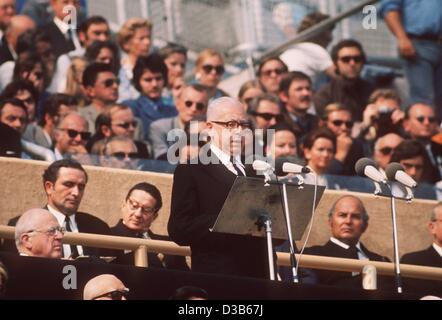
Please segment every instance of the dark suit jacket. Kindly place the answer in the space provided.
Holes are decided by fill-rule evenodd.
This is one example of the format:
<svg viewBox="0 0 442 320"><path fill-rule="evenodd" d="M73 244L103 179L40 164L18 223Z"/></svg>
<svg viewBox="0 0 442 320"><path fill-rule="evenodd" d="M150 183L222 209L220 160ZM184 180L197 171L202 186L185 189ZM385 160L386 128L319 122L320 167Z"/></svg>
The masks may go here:
<svg viewBox="0 0 442 320"><path fill-rule="evenodd" d="M4 35L0 43L0 65L8 61L14 61L14 59L11 52L10 51L7 40L5 36Z"/></svg>
<svg viewBox="0 0 442 320"><path fill-rule="evenodd" d="M10 157L21 158L21 154L22 150L20 134L15 130L7 125L0 122L0 157Z"/></svg>
<svg viewBox="0 0 442 320"><path fill-rule="evenodd" d="M174 175L172 194L171 213L168 225L168 232L172 240L181 245L190 245L192 252L192 271L264 278L268 276L266 248L265 238L255 238L228 234L214 233L208 231L214 224L219 213L236 178L220 161L219 164L213 164L205 165L201 164L189 165L181 164L177 166ZM247 172L248 176L253 173Z"/></svg>
<svg viewBox="0 0 442 320"><path fill-rule="evenodd" d="M69 52L76 49L72 40L67 40L65 36L53 21L43 27L44 32L47 34L51 41L52 46L52 50L57 59L61 55Z"/></svg>
<svg viewBox="0 0 442 320"><path fill-rule="evenodd" d="M170 269L185 270L189 270L185 261L185 257L179 256L171 256L165 255L163 264L156 253L148 253L148 261L150 267L166 268ZM117 225L111 228L111 235L118 236L128 237L141 238L140 234L128 228L124 225L122 220L120 220ZM116 254L117 258L114 262L121 264L125 264L134 265L134 256L133 252L125 254L124 251L118 251ZM152 231L148 230L149 237L154 240L160 240L171 241L168 237L155 234Z"/></svg>
<svg viewBox="0 0 442 320"><path fill-rule="evenodd" d="M106 235L110 235L110 229L108 225L103 221L97 217L90 214L81 212L76 212L75 219L80 233L89 233ZM103 249L88 247L83 247L83 254L86 256L110 256L114 252L108 249ZM4 251L17 252L17 250L14 241L5 241L4 246ZM18 216L13 218L8 222L8 226L15 226L20 216ZM47 207L44 208L47 209Z"/></svg>
<svg viewBox="0 0 442 320"><path fill-rule="evenodd" d="M313 271L316 276L319 283L325 285L338 286L356 288L362 288L362 275L354 276L349 272L338 272L318 269ZM352 259L350 251L339 246L329 240L324 246L316 246L305 249L305 254L323 256ZM388 258L379 255L370 251L361 243L361 248L366 256L371 260L375 261L388 262ZM378 288L383 289L389 289L390 287L385 281L384 277L378 277Z"/></svg>
<svg viewBox="0 0 442 320"><path fill-rule="evenodd" d="M402 258L400 263L407 264L442 268L442 258L436 251L432 246L431 246L424 250L405 254ZM421 292L427 294L434 294L442 296L442 281L425 280L406 278L404 278L404 291L408 290Z"/></svg>

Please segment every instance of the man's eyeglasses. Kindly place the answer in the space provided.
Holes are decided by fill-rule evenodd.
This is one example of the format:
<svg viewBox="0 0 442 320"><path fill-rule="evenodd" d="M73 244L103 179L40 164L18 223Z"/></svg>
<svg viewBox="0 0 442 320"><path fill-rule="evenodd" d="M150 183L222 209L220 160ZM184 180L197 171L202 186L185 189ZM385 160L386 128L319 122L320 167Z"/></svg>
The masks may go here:
<svg viewBox="0 0 442 320"><path fill-rule="evenodd" d="M355 56L343 56L338 59L344 63L349 63L352 59L355 63L359 63L363 62L363 56L359 55Z"/></svg>
<svg viewBox="0 0 442 320"><path fill-rule="evenodd" d="M269 121L273 119L275 119L276 122L281 122L283 119L283 115L279 114L266 113L252 112L252 115L262 117L264 120Z"/></svg>
<svg viewBox="0 0 442 320"><path fill-rule="evenodd" d="M231 130L236 129L240 127L244 129L252 127L249 121L237 121L233 120L231 121L224 122L220 121L210 121L212 122L223 126L226 128Z"/></svg>
<svg viewBox="0 0 442 320"><path fill-rule="evenodd" d="M348 129L349 129L353 127L353 121L333 120L335 121L331 121L332 124L337 127L341 127L344 123L345 125Z"/></svg>
<svg viewBox="0 0 442 320"><path fill-rule="evenodd" d="M49 236L55 236L57 232L61 233L63 236L66 231L67 230L63 227L57 226L56 227L52 227L47 229L48 230L40 230L36 229L34 230L29 230L27 233L37 232L42 233L44 233L48 235Z"/></svg>
<svg viewBox="0 0 442 320"><path fill-rule="evenodd" d="M187 108L191 108L194 104L195 105L197 110L200 111L204 110L206 106L205 105L204 103L199 102L195 102L188 100L186 102L185 100L185 105Z"/></svg>
<svg viewBox="0 0 442 320"><path fill-rule="evenodd" d="M128 297L130 292L128 288L124 288L123 290L116 290L109 292L103 294L95 297L91 300L96 300L100 298L109 298L112 300L122 300L123 296L126 300Z"/></svg>
<svg viewBox="0 0 442 320"><path fill-rule="evenodd" d="M10 115L6 117L6 120L9 122L16 122L14 121L18 120L22 123L27 123L27 118L25 117L19 117L11 115Z"/></svg>
<svg viewBox="0 0 442 320"><path fill-rule="evenodd" d="M273 73L277 75L281 75L286 72L286 70L281 68L276 68L278 69L273 69L269 70L261 71L261 75L268 77L272 75Z"/></svg>
<svg viewBox="0 0 442 320"><path fill-rule="evenodd" d="M154 214L157 212L157 208L145 207L142 206L137 202L129 198L127 201L130 210L137 210L141 208L141 212L144 214L149 215Z"/></svg>
<svg viewBox="0 0 442 320"><path fill-rule="evenodd" d="M118 160L122 160L126 159L126 157L130 159L133 159L138 157L138 153L134 152L130 153L120 152L115 152L111 154L111 156L117 158Z"/></svg>
<svg viewBox="0 0 442 320"><path fill-rule="evenodd" d="M420 123L424 123L425 119L427 119L429 123L436 123L437 121L438 120L434 117L419 116L415 118L417 119L416 120L420 122Z"/></svg>
<svg viewBox="0 0 442 320"><path fill-rule="evenodd" d="M115 84L117 84L117 87L120 83L120 81L117 77L117 79L108 79L103 82L104 86L107 88L111 87Z"/></svg>
<svg viewBox="0 0 442 320"><path fill-rule="evenodd" d="M91 135L91 133L89 132L80 132L76 130L70 129L60 128L58 129L67 132L68 136L72 139L76 138L79 134L83 141L86 141L90 139Z"/></svg>
<svg viewBox="0 0 442 320"><path fill-rule="evenodd" d="M393 152L394 148L390 147L382 147L384 148L380 148L378 151L382 153L385 156L389 155Z"/></svg>
<svg viewBox="0 0 442 320"><path fill-rule="evenodd" d="M213 65L203 65L202 67L203 71L207 74L209 74L214 70L215 70L217 75L222 75L225 71L225 70L224 66L220 65L215 66Z"/></svg>
<svg viewBox="0 0 442 320"><path fill-rule="evenodd" d="M136 121L129 121L131 122L126 122L116 123L115 125L125 129L129 129L132 125L133 128L136 128L138 124Z"/></svg>

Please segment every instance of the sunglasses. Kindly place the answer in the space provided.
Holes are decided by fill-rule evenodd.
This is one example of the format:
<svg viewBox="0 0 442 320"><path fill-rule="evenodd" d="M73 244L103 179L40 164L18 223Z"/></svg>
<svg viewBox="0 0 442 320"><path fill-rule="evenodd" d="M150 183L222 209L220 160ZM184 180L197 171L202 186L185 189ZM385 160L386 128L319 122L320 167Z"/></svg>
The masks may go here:
<svg viewBox="0 0 442 320"><path fill-rule="evenodd" d="M117 87L120 83L120 80L118 79L108 79L103 82L103 83L106 88L112 87L115 84L117 84Z"/></svg>
<svg viewBox="0 0 442 320"><path fill-rule="evenodd" d="M331 122L334 126L339 127L343 125L344 123L346 127L350 129L351 128L353 127L353 121L333 120L335 121L331 121Z"/></svg>
<svg viewBox="0 0 442 320"><path fill-rule="evenodd" d="M438 120L434 117L430 117L420 116L415 118L417 119L416 120L420 122L420 123L424 123L425 119L427 119L429 123L436 123L437 121Z"/></svg>
<svg viewBox="0 0 442 320"><path fill-rule="evenodd" d="M394 149L395 148L389 147L385 147L378 150L378 151L382 153L385 156L390 155Z"/></svg>
<svg viewBox="0 0 442 320"><path fill-rule="evenodd" d="M122 160L126 159L126 157L130 159L136 158L138 157L138 153L134 152L129 153L121 152L115 152L111 154L111 156L117 158L118 160Z"/></svg>
<svg viewBox="0 0 442 320"><path fill-rule="evenodd" d="M275 122L281 122L283 119L283 115L280 114L264 113L253 112L252 114L256 116L258 116L262 118L267 121L274 119L277 121Z"/></svg>
<svg viewBox="0 0 442 320"><path fill-rule="evenodd" d="M206 106L205 105L204 103L199 102L195 102L188 100L186 102L185 100L185 105L187 108L191 108L194 104L195 105L197 110L200 111L204 110Z"/></svg>
<svg viewBox="0 0 442 320"><path fill-rule="evenodd" d="M127 299L129 295L129 290L130 289L126 288L123 290L115 290L95 297L91 300L95 300L99 298L107 297L111 299L112 300L122 300L123 297Z"/></svg>
<svg viewBox="0 0 442 320"><path fill-rule="evenodd" d="M268 77L274 73L277 75L280 75L286 72L285 69L279 68L275 69L273 69L269 70L261 71L261 75L266 76Z"/></svg>
<svg viewBox="0 0 442 320"><path fill-rule="evenodd" d="M363 57L360 55L356 56L343 56L338 59L344 63L349 63L352 59L355 63L359 63L363 62Z"/></svg>
<svg viewBox="0 0 442 320"><path fill-rule="evenodd" d="M80 132L76 130L70 129L59 128L59 130L61 130L67 132L68 136L72 139L76 138L79 134L81 138L81 139L85 141L90 139L91 135L91 133L89 132Z"/></svg>
<svg viewBox="0 0 442 320"><path fill-rule="evenodd" d="M129 129L132 125L133 128L136 128L138 124L136 121L131 121L129 122L124 122L115 124L115 125L125 129Z"/></svg>
<svg viewBox="0 0 442 320"><path fill-rule="evenodd" d="M225 70L224 66L220 65L216 66L212 65L203 65L202 67L203 71L207 74L209 74L214 70L215 70L217 75L222 75L225 71Z"/></svg>

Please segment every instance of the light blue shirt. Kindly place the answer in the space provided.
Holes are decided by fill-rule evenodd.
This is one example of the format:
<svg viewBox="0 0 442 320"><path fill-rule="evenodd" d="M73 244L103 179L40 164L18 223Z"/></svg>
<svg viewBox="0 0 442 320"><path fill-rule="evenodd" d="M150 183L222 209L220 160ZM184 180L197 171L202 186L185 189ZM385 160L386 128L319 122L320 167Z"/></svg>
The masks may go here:
<svg viewBox="0 0 442 320"><path fill-rule="evenodd" d="M432 35L436 36L442 34L442 0L381 0L381 15L384 16L391 11L397 11L400 13L405 31L410 34L417 35Z"/></svg>

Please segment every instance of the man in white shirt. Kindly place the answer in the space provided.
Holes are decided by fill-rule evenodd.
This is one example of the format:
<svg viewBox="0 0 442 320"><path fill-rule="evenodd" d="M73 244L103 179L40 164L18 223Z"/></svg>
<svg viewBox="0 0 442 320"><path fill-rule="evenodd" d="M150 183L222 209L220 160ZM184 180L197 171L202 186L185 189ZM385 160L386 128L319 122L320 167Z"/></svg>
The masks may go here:
<svg viewBox="0 0 442 320"><path fill-rule="evenodd" d="M30 256L50 258L62 258L62 241L65 229L61 228L55 217L48 211L44 209L37 208L26 211L18 220L15 229L15 238L17 249L22 256Z"/></svg>
<svg viewBox="0 0 442 320"><path fill-rule="evenodd" d="M312 247L305 250L306 254L334 257L351 259L381 261L387 262L388 258L379 255L370 251L360 242L360 238L367 229L369 217L361 200L355 196L349 195L345 195L338 199L332 207L329 213L329 223L332 235L329 240L325 245ZM354 272L337 272L325 270L313 270L319 284L357 288L362 288L362 281L360 273ZM379 287L385 287L380 278L378 281Z"/></svg>

